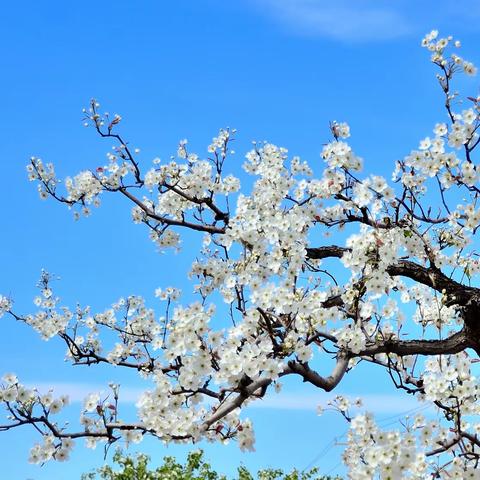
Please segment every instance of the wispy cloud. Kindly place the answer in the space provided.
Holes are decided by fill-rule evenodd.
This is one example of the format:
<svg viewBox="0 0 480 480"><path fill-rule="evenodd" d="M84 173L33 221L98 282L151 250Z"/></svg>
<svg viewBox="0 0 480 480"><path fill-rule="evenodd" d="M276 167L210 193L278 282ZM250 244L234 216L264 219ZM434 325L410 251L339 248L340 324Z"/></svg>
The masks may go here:
<svg viewBox="0 0 480 480"><path fill-rule="evenodd" d="M28 385L31 388L35 387L41 393L45 393L53 389L54 396L68 395L70 402L79 403L83 401L88 394L93 393L99 393L105 396L112 393L108 385L97 384L99 385L91 384L60 382L29 382ZM120 386L120 400L124 403L136 403L139 397L145 389L133 387L124 387Z"/></svg>
<svg viewBox="0 0 480 480"><path fill-rule="evenodd" d="M255 4L262 12L278 21L289 29L298 34L323 36L344 41L369 41L390 39L410 33L412 27L409 19L398 7L397 2L373 2L365 0L256 0Z"/></svg>
<svg viewBox="0 0 480 480"><path fill-rule="evenodd" d="M368 394L364 395L348 394L344 396L354 401L357 398L361 398L363 403L362 410L364 409L379 414L392 414L404 412L412 410L427 408L427 404L420 403L414 397L407 397L401 394ZM333 399L336 395L324 393L306 395L304 394L281 393L276 395L271 395L262 400L251 403L251 408L285 409L286 410L314 410L320 405L326 407L329 400Z"/></svg>
<svg viewBox="0 0 480 480"><path fill-rule="evenodd" d="M319 405L326 406L328 401L336 395L329 393L321 392L313 394L283 392L278 394L271 393L263 399L252 402L249 408L307 411L314 411ZM369 394L363 395L349 394L345 396L353 400L358 397L362 398L365 409L378 414L397 414L411 410L422 409L426 404L419 403L415 398L393 393L394 394ZM106 395L110 393L107 385L102 385L62 382L51 383L41 382L30 382L29 387L35 386L40 392L44 393L51 389L54 390L55 395L68 395L72 403L81 403L89 393L98 392ZM120 387L120 402L126 404L135 404L144 390L139 387Z"/></svg>

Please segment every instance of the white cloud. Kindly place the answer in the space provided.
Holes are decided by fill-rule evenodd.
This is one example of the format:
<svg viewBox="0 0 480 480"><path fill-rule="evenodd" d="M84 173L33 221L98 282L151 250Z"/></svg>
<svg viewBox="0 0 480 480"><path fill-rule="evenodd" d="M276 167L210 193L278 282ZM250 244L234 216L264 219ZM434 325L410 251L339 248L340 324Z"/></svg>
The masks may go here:
<svg viewBox="0 0 480 480"><path fill-rule="evenodd" d="M314 411L319 404L326 406L327 402L335 396L335 394L322 392L311 394L283 392L278 394L272 393L263 399L255 401L249 404L249 408ZM346 394L345 396L353 400L358 397L362 398L365 409L377 414L397 414L416 409L423 409L426 404L419 403L414 397L400 394ZM36 387L43 394L50 389L54 390L54 395L68 395L72 403L81 403L89 393L97 392L106 395L111 392L107 385L60 382L42 382L36 383L29 383L30 388ZM134 387L126 387L120 386L120 403L134 404L145 389Z"/></svg>
<svg viewBox="0 0 480 480"><path fill-rule="evenodd" d="M254 4L265 14L273 18L297 34L323 36L339 40L350 41L369 41L390 39L408 34L411 30L410 21L399 9L395 8L394 2L372 2L363 0L258 0Z"/></svg>
<svg viewBox="0 0 480 480"><path fill-rule="evenodd" d="M357 398L361 398L363 402L363 409L379 414L392 414L405 412L410 410L428 408L428 404L418 402L413 396L405 396L401 391L397 394L345 394L344 396L352 400ZM315 410L317 406L321 405L326 407L328 401L332 399L336 395L328 393L311 394L307 395L303 394L281 393L276 395L272 394L262 400L252 402L251 408L264 408L275 409L298 410Z"/></svg>
<svg viewBox="0 0 480 480"><path fill-rule="evenodd" d="M28 386L31 388L35 388L41 393L45 393L51 389L53 390L54 396L67 395L69 396L70 402L78 403L83 401L88 394L93 393L100 393L102 396L105 395L111 394L111 390L107 385L97 384L99 385L91 384L60 382L29 382ZM133 387L126 387L120 386L120 400L125 403L135 403L141 394L146 389L142 389Z"/></svg>

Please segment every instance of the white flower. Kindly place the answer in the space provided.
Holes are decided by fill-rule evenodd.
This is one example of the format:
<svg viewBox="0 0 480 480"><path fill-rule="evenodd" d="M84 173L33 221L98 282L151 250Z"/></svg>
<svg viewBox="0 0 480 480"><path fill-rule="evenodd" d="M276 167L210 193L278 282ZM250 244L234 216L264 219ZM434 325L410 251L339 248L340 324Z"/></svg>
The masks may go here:
<svg viewBox="0 0 480 480"><path fill-rule="evenodd" d="M10 300L7 297L0 295L0 319L4 314L4 313L10 310L12 306L12 304Z"/></svg>
<svg viewBox="0 0 480 480"><path fill-rule="evenodd" d="M84 410L88 412L91 412L95 410L100 401L100 395L97 393L90 393L84 400Z"/></svg>

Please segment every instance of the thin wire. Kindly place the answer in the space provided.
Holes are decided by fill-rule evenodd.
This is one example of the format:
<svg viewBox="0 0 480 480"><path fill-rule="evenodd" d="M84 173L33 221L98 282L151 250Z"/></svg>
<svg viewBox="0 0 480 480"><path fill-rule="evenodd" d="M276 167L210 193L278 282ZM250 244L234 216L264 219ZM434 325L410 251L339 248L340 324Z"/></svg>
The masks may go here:
<svg viewBox="0 0 480 480"><path fill-rule="evenodd" d="M339 436L335 437L316 455L302 471L303 472L304 472L310 469L321 459L328 453L329 453L332 448L336 446L336 442L344 437L345 437L348 432L348 428L347 430L346 430Z"/></svg>
<svg viewBox="0 0 480 480"><path fill-rule="evenodd" d="M336 470L342 463L342 461L339 461L334 467L329 470L326 474L328 476Z"/></svg>
<svg viewBox="0 0 480 480"><path fill-rule="evenodd" d="M379 425L391 419L396 419L402 416L421 411L431 407L431 405L429 404L423 404L425 405L420 405L416 407L410 409L398 414L387 417L382 419L377 422Z"/></svg>
<svg viewBox="0 0 480 480"><path fill-rule="evenodd" d="M339 436L334 437L309 463L302 471L302 473L312 468L313 466L336 446L336 442L346 436L349 430L348 428ZM421 405L402 412L395 415L390 416L378 421L377 424L383 427L396 423L398 419L412 413L419 412L426 409L432 406L428 404L424 404L426 405ZM340 461L334 468L334 469L338 467L342 462Z"/></svg>

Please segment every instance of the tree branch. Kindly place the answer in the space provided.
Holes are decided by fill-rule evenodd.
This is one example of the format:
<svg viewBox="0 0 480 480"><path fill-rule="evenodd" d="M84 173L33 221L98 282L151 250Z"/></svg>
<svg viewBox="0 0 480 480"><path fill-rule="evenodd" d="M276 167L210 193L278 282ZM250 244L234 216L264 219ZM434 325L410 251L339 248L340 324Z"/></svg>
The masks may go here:
<svg viewBox="0 0 480 480"><path fill-rule="evenodd" d="M387 267L387 273L391 276L403 276L411 279L429 287L439 292L445 292L453 297L451 303L452 304L464 305L471 299L473 294L480 294L480 289L464 285L448 277L439 269L432 266L427 268L409 260L399 260L398 262ZM332 245L313 248L307 248L307 258L312 259L341 258L345 253L351 251L348 248Z"/></svg>
<svg viewBox="0 0 480 480"><path fill-rule="evenodd" d="M120 187L119 191L128 198L134 203L149 217L155 220L164 225L176 226L180 226L188 228L194 230L207 232L212 234L219 233L221 234L225 233L225 228L219 228L212 225L194 223L183 220L175 220L164 216L158 215L148 207L136 197L129 192L125 187Z"/></svg>
<svg viewBox="0 0 480 480"><path fill-rule="evenodd" d="M339 383L348 369L349 357L344 353L340 352L337 357L337 362L330 376L327 377L323 377L309 367L308 363L292 361L288 361L289 372L297 374L303 377L304 382L308 382L319 388L320 388L328 392L334 389Z"/></svg>
<svg viewBox="0 0 480 480"><path fill-rule="evenodd" d="M474 348L474 343L469 337L464 329L442 340L411 340L405 341L390 339L378 344L368 347L357 353L350 353L350 357L357 357L373 355L384 353L392 353L400 356L415 355L436 355L455 354L463 351L467 348Z"/></svg>

